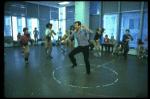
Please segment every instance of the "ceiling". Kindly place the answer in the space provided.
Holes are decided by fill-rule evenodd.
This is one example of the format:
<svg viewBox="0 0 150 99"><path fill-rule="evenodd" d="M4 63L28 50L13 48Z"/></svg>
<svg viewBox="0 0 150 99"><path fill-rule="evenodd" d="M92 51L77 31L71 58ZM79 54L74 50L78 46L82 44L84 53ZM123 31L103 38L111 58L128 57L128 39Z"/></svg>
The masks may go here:
<svg viewBox="0 0 150 99"><path fill-rule="evenodd" d="M75 2L73 1L67 1L70 2L69 4L65 5L59 5L57 4L63 1L25 1L25 2L37 4L46 6L59 8L60 7L64 7L71 6L75 5Z"/></svg>

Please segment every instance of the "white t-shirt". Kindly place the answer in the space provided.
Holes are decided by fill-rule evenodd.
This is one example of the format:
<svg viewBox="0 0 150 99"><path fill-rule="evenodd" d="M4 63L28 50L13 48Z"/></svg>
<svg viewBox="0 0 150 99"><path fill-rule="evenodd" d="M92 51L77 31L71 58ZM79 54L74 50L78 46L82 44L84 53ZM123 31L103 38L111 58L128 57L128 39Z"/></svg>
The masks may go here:
<svg viewBox="0 0 150 99"><path fill-rule="evenodd" d="M60 31L58 31L58 36L62 36L62 32Z"/></svg>
<svg viewBox="0 0 150 99"><path fill-rule="evenodd" d="M45 32L45 36L46 35L52 31L52 29L51 31L48 27ZM50 38L52 36L52 32L51 35L49 35Z"/></svg>

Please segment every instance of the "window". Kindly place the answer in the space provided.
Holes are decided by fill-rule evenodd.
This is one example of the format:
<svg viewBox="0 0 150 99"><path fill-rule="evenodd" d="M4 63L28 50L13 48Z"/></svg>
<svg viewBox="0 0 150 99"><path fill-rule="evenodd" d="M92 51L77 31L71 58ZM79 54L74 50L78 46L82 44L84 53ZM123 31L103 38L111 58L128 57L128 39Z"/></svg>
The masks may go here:
<svg viewBox="0 0 150 99"><path fill-rule="evenodd" d="M70 26L73 25L74 26L75 19L67 19L66 22L66 30L70 30Z"/></svg>
<svg viewBox="0 0 150 99"><path fill-rule="evenodd" d="M70 7L66 7L66 19L74 19L75 15L74 17L75 11L75 6L68 6Z"/></svg>
<svg viewBox="0 0 150 99"><path fill-rule="evenodd" d="M100 1L91 1L90 4L90 15L95 14L100 14Z"/></svg>
<svg viewBox="0 0 150 99"><path fill-rule="evenodd" d="M121 11L126 11L137 10L141 10L141 1L121 1Z"/></svg>
<svg viewBox="0 0 150 99"><path fill-rule="evenodd" d="M50 7L50 19L58 19L59 17L59 11L58 13L59 9L58 8Z"/></svg>
<svg viewBox="0 0 150 99"><path fill-rule="evenodd" d="M62 37L65 33L66 29L66 20L62 20L60 21L59 22L59 28L61 28L62 33Z"/></svg>
<svg viewBox="0 0 150 99"><path fill-rule="evenodd" d="M11 17L9 16L4 16L4 21L5 19L4 24L4 36L12 36L11 27Z"/></svg>
<svg viewBox="0 0 150 99"><path fill-rule="evenodd" d="M65 33L66 29L66 7L61 7L63 8L59 8L59 28L61 28L62 33L62 37Z"/></svg>
<svg viewBox="0 0 150 99"><path fill-rule="evenodd" d="M23 28L26 27L25 21L25 17L20 17L12 16L12 20L13 34L13 40L16 41L17 40L17 36L19 32L22 36L23 34Z"/></svg>
<svg viewBox="0 0 150 99"><path fill-rule="evenodd" d="M148 2L144 2L144 10L148 10Z"/></svg>
<svg viewBox="0 0 150 99"><path fill-rule="evenodd" d="M120 37L120 41L122 41L124 33L125 34L126 33L125 30L128 29L130 30L130 34L133 38L133 41L129 41L129 45L131 45L128 47L133 47L137 48L137 42L139 34L140 19L140 13L123 13L125 14L121 14L121 22Z"/></svg>
<svg viewBox="0 0 150 99"><path fill-rule="evenodd" d="M103 13L107 13L118 12L118 1L103 1L103 11L102 9Z"/></svg>
<svg viewBox="0 0 150 99"><path fill-rule="evenodd" d="M103 26L105 30L104 32L106 32L103 36L104 39L106 34L107 36L108 34L108 38L111 39L111 36L114 36L115 41L117 37L117 23L118 15L116 14L112 14L110 15L103 15ZM103 39L102 42L103 43L104 43Z"/></svg>
<svg viewBox="0 0 150 99"><path fill-rule="evenodd" d="M66 19L66 7L61 7L63 8L59 8L59 20L64 19Z"/></svg>
<svg viewBox="0 0 150 99"><path fill-rule="evenodd" d="M53 26L52 27L52 31L53 29L56 34L55 36L54 34L54 40L57 40L58 38L57 34L58 30L58 20L50 20L50 24L51 22Z"/></svg>
<svg viewBox="0 0 150 99"><path fill-rule="evenodd" d="M34 39L34 36L33 31L35 30L35 26L39 32L39 20L36 18L27 18L27 25L28 31L30 34L31 39ZM40 35L39 33L38 38L40 38L39 35Z"/></svg>
<svg viewBox="0 0 150 99"><path fill-rule="evenodd" d="M144 12L143 19L143 24L142 31L142 35L141 39L144 44L148 47L148 41L143 40L148 37L148 12Z"/></svg>

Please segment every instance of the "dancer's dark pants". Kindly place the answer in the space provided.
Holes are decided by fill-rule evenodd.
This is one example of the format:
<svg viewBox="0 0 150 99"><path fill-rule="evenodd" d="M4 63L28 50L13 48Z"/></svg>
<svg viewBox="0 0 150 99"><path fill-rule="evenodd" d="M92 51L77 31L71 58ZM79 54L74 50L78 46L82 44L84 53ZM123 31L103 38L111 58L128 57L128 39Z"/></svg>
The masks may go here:
<svg viewBox="0 0 150 99"><path fill-rule="evenodd" d="M124 56L126 60L127 58L127 54L129 50L129 46L128 43L124 43L123 46L124 52Z"/></svg>
<svg viewBox="0 0 150 99"><path fill-rule="evenodd" d="M103 50L103 46L105 46L105 50L106 52L110 52L110 44L102 44L102 52ZM108 46L108 51L107 49Z"/></svg>
<svg viewBox="0 0 150 99"><path fill-rule="evenodd" d="M84 61L86 65L86 70L89 75L90 73L90 69L89 56L89 46L85 46L81 47L83 46L78 46L78 47L73 49L69 54L69 57L71 61L73 64L73 65L77 65L76 60L74 57L74 55L75 55L80 52L82 52L84 57Z"/></svg>

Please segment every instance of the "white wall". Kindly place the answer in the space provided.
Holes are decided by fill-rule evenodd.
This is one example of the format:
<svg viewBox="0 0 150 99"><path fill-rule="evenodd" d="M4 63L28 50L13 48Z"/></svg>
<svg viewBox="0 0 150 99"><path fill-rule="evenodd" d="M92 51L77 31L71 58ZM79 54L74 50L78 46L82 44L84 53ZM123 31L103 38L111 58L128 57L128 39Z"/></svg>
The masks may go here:
<svg viewBox="0 0 150 99"><path fill-rule="evenodd" d="M90 2L88 1L76 1L75 4L75 21L80 21L82 26L83 25L85 25L88 29L89 27L89 19L90 13L89 15ZM75 47L79 46L77 45L77 41L75 38ZM89 36L88 34L88 38L89 40Z"/></svg>

